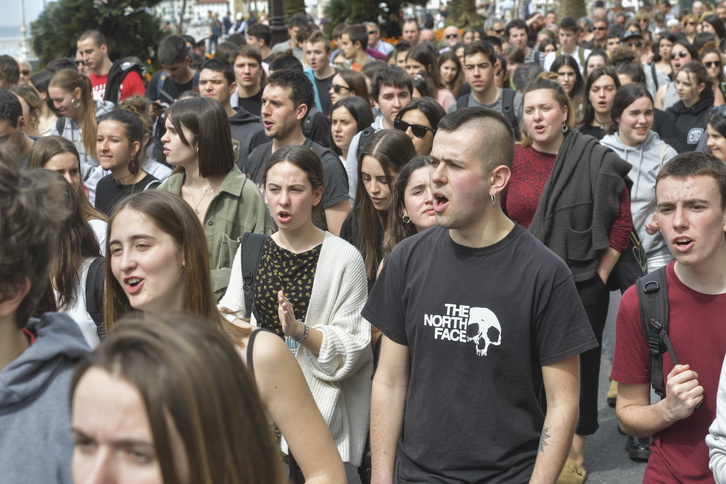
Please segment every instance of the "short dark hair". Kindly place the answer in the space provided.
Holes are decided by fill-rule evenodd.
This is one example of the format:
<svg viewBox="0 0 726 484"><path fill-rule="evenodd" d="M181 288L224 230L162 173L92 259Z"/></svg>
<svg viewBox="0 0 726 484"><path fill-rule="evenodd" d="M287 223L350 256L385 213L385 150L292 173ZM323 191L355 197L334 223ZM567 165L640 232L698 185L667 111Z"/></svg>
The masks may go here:
<svg viewBox="0 0 726 484"><path fill-rule="evenodd" d="M303 104L307 106L308 113L314 106L314 93L312 83L305 73L301 71L289 69L276 70L268 79L266 86L277 86L290 89L290 97L295 108Z"/></svg>
<svg viewBox="0 0 726 484"><path fill-rule="evenodd" d="M559 27L560 30L565 30L575 32L579 32L582 30L576 19L572 17L566 17L561 20Z"/></svg>
<svg viewBox="0 0 726 484"><path fill-rule="evenodd" d="M78 41L83 41L89 39L89 38L93 40L95 45L100 47L102 45L108 45L107 41L104 35L99 31L94 29L90 29L85 31L79 36Z"/></svg>
<svg viewBox="0 0 726 484"><path fill-rule="evenodd" d="M509 38L510 34L510 30L514 28L519 29L523 29L527 32L527 26L525 21L521 19L515 19L506 24L504 31L505 37Z"/></svg>
<svg viewBox="0 0 726 484"><path fill-rule="evenodd" d="M20 69L19 65L16 60L12 57L8 55L0 55L0 78L5 79L9 84L14 85L18 83L20 74Z"/></svg>
<svg viewBox="0 0 726 484"><path fill-rule="evenodd" d="M514 133L511 126L505 117L498 112L488 108L480 107L467 107L446 115L438 124L438 131L453 132L471 125L477 129L477 133L481 135L481 149L476 152L481 158L485 174L489 173L495 167L501 165L512 167L514 155Z"/></svg>
<svg viewBox="0 0 726 484"><path fill-rule="evenodd" d="M164 38L160 44L157 53L157 61L163 66L173 65L184 62L189 55L184 37L180 35L171 35Z"/></svg>
<svg viewBox="0 0 726 484"><path fill-rule="evenodd" d="M7 121L13 128L17 128L18 118L23 115L22 106L18 98L9 90L0 90L0 121Z"/></svg>
<svg viewBox="0 0 726 484"><path fill-rule="evenodd" d="M670 177L682 179L689 177L702 176L710 176L716 181L721 195L721 209L726 208L726 164L714 155L700 152L686 152L676 156L663 166L658 174L656 181L656 195L657 193L657 186L660 181L665 178Z"/></svg>
<svg viewBox="0 0 726 484"><path fill-rule="evenodd" d="M490 43L482 41L475 41L465 46L464 51L464 61L466 61L466 57L470 55L474 55L480 53L485 55L489 60L492 65L496 63L497 59L496 54Z"/></svg>
<svg viewBox="0 0 726 484"><path fill-rule="evenodd" d="M225 78L230 85L235 82L235 76L233 67L230 63L221 59L213 58L206 61L202 66L200 71L207 69L215 72L219 72L223 73Z"/></svg>
<svg viewBox="0 0 726 484"><path fill-rule="evenodd" d="M595 120L595 110L589 96L590 90L594 82L600 78L606 76L612 78L617 93L617 91L621 86L617 73L612 66L600 66L595 69L588 75L586 84L585 85L585 104L584 115L582 119L582 123L588 126Z"/></svg>
<svg viewBox="0 0 726 484"><path fill-rule="evenodd" d="M298 27L303 28L310 24L307 16L303 13L297 13L292 15L288 21L287 24L288 29L293 29L291 28Z"/></svg>
<svg viewBox="0 0 726 484"><path fill-rule="evenodd" d="M540 63L536 62L524 63L518 67L513 76L513 80L514 86L517 91L523 91L526 85L538 75L544 71L544 69Z"/></svg>
<svg viewBox="0 0 726 484"><path fill-rule="evenodd" d="M407 89L411 95L413 92L413 85L411 77L401 68L397 66L387 65L380 70L373 78L371 82L371 98L376 101L378 101L378 97L382 86L392 86L401 89Z"/></svg>
<svg viewBox="0 0 726 484"><path fill-rule="evenodd" d="M619 125L616 119L621 117L627 108L637 100L643 97L649 98L652 104L653 100L652 96L644 84L640 83L631 83L619 87L614 98L611 110L611 122L608 127L608 133L612 134L618 131Z"/></svg>
<svg viewBox="0 0 726 484"><path fill-rule="evenodd" d="M361 24L354 24L347 26L343 33L347 35L352 43L355 44L356 42L360 43L361 48L364 52L367 48L368 44L368 40L367 29Z"/></svg>
<svg viewBox="0 0 726 484"><path fill-rule="evenodd" d="M282 70L293 70L301 72L305 72L302 64L298 58L291 54L282 54L270 62L268 68L270 72L276 72Z"/></svg>
<svg viewBox="0 0 726 484"><path fill-rule="evenodd" d="M167 117L177 130L183 143L188 146L192 146L195 141L198 148L199 166L199 173L204 178L217 175L226 175L233 167L235 158L233 150L229 120L223 107L216 101L210 98L200 97L182 99L173 103L167 112ZM193 136L193 140L187 140L182 128L186 128Z"/></svg>
<svg viewBox="0 0 726 484"><path fill-rule="evenodd" d="M261 54L258 48L251 45L246 44L240 46L234 51L230 54L229 59L231 64L234 65L236 58L240 56L255 59L260 66L262 65L262 59Z"/></svg>
<svg viewBox="0 0 726 484"><path fill-rule="evenodd" d="M247 27L247 35L264 41L265 46L270 46L272 38L272 35L270 27L264 24L258 22L251 25Z"/></svg>

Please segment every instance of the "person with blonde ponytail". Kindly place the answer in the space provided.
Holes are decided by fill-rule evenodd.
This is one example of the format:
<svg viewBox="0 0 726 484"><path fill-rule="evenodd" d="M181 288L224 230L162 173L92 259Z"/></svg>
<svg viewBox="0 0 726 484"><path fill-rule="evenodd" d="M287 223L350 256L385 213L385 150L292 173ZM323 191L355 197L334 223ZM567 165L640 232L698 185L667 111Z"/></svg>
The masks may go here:
<svg viewBox="0 0 726 484"><path fill-rule="evenodd" d="M79 153L82 170L82 176L85 181L99 165L96 155L97 118L113 109L113 103L105 101L94 102L91 83L88 77L73 69L63 69L55 73L49 84L48 92L59 115L59 119L49 134L63 136L74 144ZM96 185L88 187L92 200Z"/></svg>

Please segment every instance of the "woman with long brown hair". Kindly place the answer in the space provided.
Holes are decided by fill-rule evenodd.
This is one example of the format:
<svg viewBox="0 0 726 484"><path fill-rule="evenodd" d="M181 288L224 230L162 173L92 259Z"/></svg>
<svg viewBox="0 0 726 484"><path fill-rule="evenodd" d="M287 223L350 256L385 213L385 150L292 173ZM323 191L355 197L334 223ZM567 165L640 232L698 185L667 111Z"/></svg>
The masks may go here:
<svg viewBox="0 0 726 484"><path fill-rule="evenodd" d="M150 190L131 195L118 203L109 221L108 254L106 265L106 280L105 321L111 336L119 319L132 309L154 317L174 311L186 311L211 324L234 343L247 366L253 373L265 407L285 439L282 450L290 449L309 482L336 483L344 479L343 466L332 439L310 393L299 367L283 342L270 332L254 332L250 325L240 321L238 327L227 321L217 309L213 292L205 233L193 209L178 196L158 190Z"/></svg>
<svg viewBox="0 0 726 484"><path fill-rule="evenodd" d="M73 69L63 69L55 73L49 84L48 90L50 98L59 114L59 119L50 134L61 136L71 141L78 151L82 167L82 179L87 179L92 171L98 167L98 162L96 158L96 144L97 118L113 109L113 103L106 101L94 102L93 97L92 86L89 78ZM92 190L96 187L88 187Z"/></svg>
<svg viewBox="0 0 726 484"><path fill-rule="evenodd" d="M382 259L381 245L391 202L391 188L398 173L409 160L416 156L416 151L410 137L400 130L380 130L369 138L358 158L358 181L353 209L346 218L341 229L341 237L357 247L363 256L370 290L375 280L378 267Z"/></svg>

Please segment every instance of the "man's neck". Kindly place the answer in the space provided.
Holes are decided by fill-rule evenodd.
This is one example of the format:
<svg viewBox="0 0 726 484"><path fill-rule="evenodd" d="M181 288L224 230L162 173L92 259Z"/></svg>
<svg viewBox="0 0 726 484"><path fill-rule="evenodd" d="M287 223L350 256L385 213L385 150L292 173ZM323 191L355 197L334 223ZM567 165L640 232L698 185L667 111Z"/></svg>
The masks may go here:
<svg viewBox="0 0 726 484"><path fill-rule="evenodd" d="M229 101L228 100L225 106L223 106L228 117L230 117L234 116L237 112L231 105Z"/></svg>
<svg viewBox="0 0 726 484"><path fill-rule="evenodd" d="M574 44L566 50L563 46L563 48L561 48L561 53L564 54L568 54L568 55L572 54L577 50L578 46L577 44Z"/></svg>
<svg viewBox="0 0 726 484"><path fill-rule="evenodd" d="M17 329L15 322L10 318L2 318L0 321L0 371L19 357L29 346L28 339L22 331Z"/></svg>
<svg viewBox="0 0 726 484"><path fill-rule="evenodd" d="M194 71L191 69L187 67L186 70L186 74L182 77L181 77L179 81L175 81L177 85L182 85L187 83L191 81L194 77Z"/></svg>
<svg viewBox="0 0 726 484"><path fill-rule="evenodd" d="M260 54L263 60L270 56L271 52L271 48L266 45L259 47Z"/></svg>
<svg viewBox="0 0 726 484"><path fill-rule="evenodd" d="M465 228L459 229L449 229L449 234L453 241L458 244L466 247L477 248L482 248L490 246L502 240L510 233L515 224L504 214L499 206L495 207L487 206L478 221Z"/></svg>
<svg viewBox="0 0 726 484"><path fill-rule="evenodd" d="M326 67L317 71L314 71L314 76L318 79L326 79L334 75L335 75L336 71L333 67L328 64Z"/></svg>
<svg viewBox="0 0 726 484"><path fill-rule="evenodd" d="M277 150L286 146L301 145L305 142L306 138L302 132L302 128L295 130L286 137L277 139L273 139L272 148L272 153L276 152Z"/></svg>
<svg viewBox="0 0 726 484"><path fill-rule="evenodd" d="M500 90L493 82L486 91L478 92L472 91L472 94L477 102L484 105L490 105L494 103L499 99L500 95Z"/></svg>
<svg viewBox="0 0 726 484"><path fill-rule="evenodd" d="M717 253L707 262L702 263L697 266L687 266L678 262L675 263L675 272L680 281L688 287L693 290L703 294L726 294L726 273L722 270L726 265L726 241L722 241L722 244Z"/></svg>
<svg viewBox="0 0 726 484"><path fill-rule="evenodd" d="M94 71L95 76L100 76L107 75L109 72L113 64L110 59L106 56L103 61L98 70Z"/></svg>
<svg viewBox="0 0 726 484"><path fill-rule="evenodd" d="M359 64L365 64L368 60L368 56L366 52L362 50L358 50L360 51L357 51L355 56L352 60L352 62Z"/></svg>
<svg viewBox="0 0 726 484"><path fill-rule="evenodd" d="M238 84L237 91L239 98L250 98L255 96L259 93L261 89L259 85L257 86L243 87Z"/></svg>

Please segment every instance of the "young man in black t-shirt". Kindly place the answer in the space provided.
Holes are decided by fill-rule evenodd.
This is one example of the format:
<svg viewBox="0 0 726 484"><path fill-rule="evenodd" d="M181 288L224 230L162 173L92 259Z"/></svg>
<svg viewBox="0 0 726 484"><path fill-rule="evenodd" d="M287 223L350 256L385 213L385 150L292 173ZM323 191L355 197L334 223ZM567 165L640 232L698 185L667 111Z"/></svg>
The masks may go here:
<svg viewBox="0 0 726 484"><path fill-rule="evenodd" d="M514 139L506 118L488 108L466 108L443 117L433 142L431 178L437 226L401 242L385 261L362 315L383 333L379 366L374 377L371 416L372 481L391 483L396 475L399 482L473 482L504 483L555 482L565 462L578 418L579 376L579 354L597 345L571 275L564 263L531 235L504 215L499 198L509 181ZM543 389L546 395L546 411L542 403Z"/></svg>

